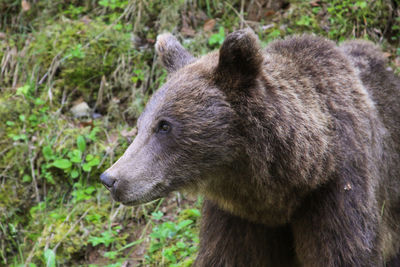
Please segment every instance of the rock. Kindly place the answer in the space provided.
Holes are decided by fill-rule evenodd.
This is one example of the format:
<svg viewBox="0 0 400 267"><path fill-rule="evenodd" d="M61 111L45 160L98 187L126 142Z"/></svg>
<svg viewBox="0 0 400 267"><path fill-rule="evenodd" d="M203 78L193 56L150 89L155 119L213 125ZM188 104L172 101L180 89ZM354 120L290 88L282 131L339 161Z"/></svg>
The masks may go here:
<svg viewBox="0 0 400 267"><path fill-rule="evenodd" d="M87 103L86 102L82 102L73 106L70 110L73 115L75 118L90 117L91 110Z"/></svg>

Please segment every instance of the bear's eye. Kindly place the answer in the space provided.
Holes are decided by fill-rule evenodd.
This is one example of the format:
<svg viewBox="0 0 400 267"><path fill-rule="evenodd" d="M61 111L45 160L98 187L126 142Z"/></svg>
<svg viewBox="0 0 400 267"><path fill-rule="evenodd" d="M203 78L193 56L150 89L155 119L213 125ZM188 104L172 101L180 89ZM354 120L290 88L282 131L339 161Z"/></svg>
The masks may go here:
<svg viewBox="0 0 400 267"><path fill-rule="evenodd" d="M166 133L170 132L171 128L171 127L170 123L169 123L165 121L160 121L158 126L157 131L159 133Z"/></svg>

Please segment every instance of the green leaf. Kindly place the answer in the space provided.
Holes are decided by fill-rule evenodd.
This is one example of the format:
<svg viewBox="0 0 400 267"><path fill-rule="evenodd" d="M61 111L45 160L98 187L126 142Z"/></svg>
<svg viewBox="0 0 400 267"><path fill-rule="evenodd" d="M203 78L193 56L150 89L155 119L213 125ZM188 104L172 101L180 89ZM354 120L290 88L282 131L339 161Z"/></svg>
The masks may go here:
<svg viewBox="0 0 400 267"><path fill-rule="evenodd" d="M43 146L42 152L44 157L46 161L48 161L52 158L53 154L53 152L50 146L45 146L44 148Z"/></svg>
<svg viewBox="0 0 400 267"><path fill-rule="evenodd" d="M19 95L23 95L27 96L29 93L30 89L30 85L27 84L23 86L18 88L16 94Z"/></svg>
<svg viewBox="0 0 400 267"><path fill-rule="evenodd" d="M26 174L25 174L22 179L23 182L31 182L32 181L31 176L30 176Z"/></svg>
<svg viewBox="0 0 400 267"><path fill-rule="evenodd" d="M74 58L83 59L85 56L85 54L83 50L81 50L85 47L82 47L82 44L76 44L74 48L70 49L70 50L66 57L68 58L69 56L72 60Z"/></svg>
<svg viewBox="0 0 400 267"><path fill-rule="evenodd" d="M53 250L49 249L46 249L44 253L44 257L46 262L46 267L55 267L56 265L56 255Z"/></svg>
<svg viewBox="0 0 400 267"><path fill-rule="evenodd" d="M14 141L23 140L27 140L27 138L26 134L22 134L18 135L13 135L12 137Z"/></svg>
<svg viewBox="0 0 400 267"><path fill-rule="evenodd" d="M100 128L98 127L94 127L88 136L87 136L90 140L95 141L97 140L96 135L99 131L100 133Z"/></svg>
<svg viewBox="0 0 400 267"><path fill-rule="evenodd" d="M82 165L82 169L86 172L92 171L91 170L91 166L87 163L86 163Z"/></svg>
<svg viewBox="0 0 400 267"><path fill-rule="evenodd" d="M363 1L357 1L355 5L356 6L361 7L359 8L363 8L362 9L367 7L367 2Z"/></svg>
<svg viewBox="0 0 400 267"><path fill-rule="evenodd" d="M195 209L187 209L182 212L182 214L183 214L189 217L193 217L197 218L201 216L201 212L197 209L193 208Z"/></svg>
<svg viewBox="0 0 400 267"><path fill-rule="evenodd" d="M181 249L186 248L186 244L184 242L180 241L178 242L177 242L176 246Z"/></svg>
<svg viewBox="0 0 400 267"><path fill-rule="evenodd" d="M86 216L85 219L90 222L100 222L100 221L102 217L102 215L98 214L90 214Z"/></svg>
<svg viewBox="0 0 400 267"><path fill-rule="evenodd" d="M106 257L110 259L115 259L118 254L118 251L108 251L110 252L106 252L104 253L104 257Z"/></svg>
<svg viewBox="0 0 400 267"><path fill-rule="evenodd" d="M155 212L154 212L151 214L154 220L158 220L157 221L161 219L163 216L164 215L163 212L159 211Z"/></svg>
<svg viewBox="0 0 400 267"><path fill-rule="evenodd" d="M68 153L69 159L70 157L71 162L77 163L81 163L82 161L82 152L80 150L76 150L76 149L72 151L73 152Z"/></svg>
<svg viewBox="0 0 400 267"><path fill-rule="evenodd" d="M36 104L34 105L42 105L46 102L45 101L39 98L36 98L34 103Z"/></svg>
<svg viewBox="0 0 400 267"><path fill-rule="evenodd" d="M79 172L75 169L71 171L71 178L75 179L76 178L79 176Z"/></svg>
<svg viewBox="0 0 400 267"><path fill-rule="evenodd" d="M112 242L113 244L115 237L114 239L113 232L111 231L106 231L101 233L101 237L95 237L93 236L88 239L88 243L89 241L93 246L97 246L99 244L104 244L107 248Z"/></svg>
<svg viewBox="0 0 400 267"><path fill-rule="evenodd" d="M66 218L65 214L60 213L58 210L56 210L52 212L48 215L52 218L57 220L64 221Z"/></svg>
<svg viewBox="0 0 400 267"><path fill-rule="evenodd" d="M14 126L15 124L15 123L11 121L7 121L6 124L8 126Z"/></svg>
<svg viewBox="0 0 400 267"><path fill-rule="evenodd" d="M34 122L38 120L37 116L33 114L31 114L28 118L29 121Z"/></svg>
<svg viewBox="0 0 400 267"><path fill-rule="evenodd" d="M88 162L89 166L94 167L92 166L96 166L100 163L100 159L97 157L94 158L90 161Z"/></svg>
<svg viewBox="0 0 400 267"><path fill-rule="evenodd" d="M49 172L45 172L44 176L45 176L46 181L49 182L49 183L54 185L55 183L55 182L51 173Z"/></svg>
<svg viewBox="0 0 400 267"><path fill-rule="evenodd" d="M90 195L96 190L94 186L90 186L88 187L83 191L87 194Z"/></svg>
<svg viewBox="0 0 400 267"><path fill-rule="evenodd" d="M84 152L86 148L86 144L84 136L81 135L77 137L77 143L78 149L82 152Z"/></svg>
<svg viewBox="0 0 400 267"><path fill-rule="evenodd" d="M223 26L219 27L219 32L212 35L211 36L208 41L209 45L217 45L215 44L221 45L225 39L225 32Z"/></svg>
<svg viewBox="0 0 400 267"><path fill-rule="evenodd" d="M104 7L108 7L109 5L109 1L107 0L101 0L97 3L100 5Z"/></svg>
<svg viewBox="0 0 400 267"><path fill-rule="evenodd" d="M67 169L71 167L72 165L72 163L67 159L58 159L53 162L53 166L58 168L61 169Z"/></svg>
<svg viewBox="0 0 400 267"><path fill-rule="evenodd" d="M117 23L114 27L114 29L118 31L123 29L123 25L119 23Z"/></svg>
<svg viewBox="0 0 400 267"><path fill-rule="evenodd" d="M268 34L268 38L273 39L280 36L281 34L280 30L278 29L274 29L273 31Z"/></svg>
<svg viewBox="0 0 400 267"><path fill-rule="evenodd" d="M187 226L193 223L193 221L188 219L187 220L181 221L177 226L177 227L179 230L186 227Z"/></svg>

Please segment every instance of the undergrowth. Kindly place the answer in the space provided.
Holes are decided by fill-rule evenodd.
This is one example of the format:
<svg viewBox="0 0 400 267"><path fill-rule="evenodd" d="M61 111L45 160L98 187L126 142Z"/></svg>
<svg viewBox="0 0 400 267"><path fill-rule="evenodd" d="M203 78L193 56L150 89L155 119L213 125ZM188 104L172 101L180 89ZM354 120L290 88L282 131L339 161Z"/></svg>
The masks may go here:
<svg viewBox="0 0 400 267"><path fill-rule="evenodd" d="M178 194L137 207L126 207L112 201L110 195L98 182L98 176L120 156L135 136L135 122L152 93L165 82L166 73L159 65L153 48L157 34L167 31L173 32L191 52L198 56L219 47L228 33L241 27L252 27L264 45L273 40L292 34L315 33L337 41L354 38L366 38L380 44L395 71L400 72L400 18L399 3L387 0L344 0L290 1L282 4L281 8L272 10L264 5L258 17L250 17L250 1L221 1L216 0L176 1L169 0L133 1L123 0L51 1L5 0L0 3L0 238L0 266L119 266L127 262L137 266L191 266L196 255L201 201Z"/></svg>

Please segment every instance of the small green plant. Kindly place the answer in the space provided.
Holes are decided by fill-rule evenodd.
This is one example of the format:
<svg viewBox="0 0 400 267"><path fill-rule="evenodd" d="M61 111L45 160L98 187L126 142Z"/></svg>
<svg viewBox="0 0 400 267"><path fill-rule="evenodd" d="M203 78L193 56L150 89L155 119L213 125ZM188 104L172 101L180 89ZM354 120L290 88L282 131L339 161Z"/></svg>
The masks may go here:
<svg viewBox="0 0 400 267"><path fill-rule="evenodd" d="M116 241L117 231L121 229L121 227L117 226L118 227L114 227L114 229L110 229L106 231L102 232L100 237L98 236L91 236L88 241L94 246L96 246L100 244L102 244L106 247L107 247L111 246L109 245Z"/></svg>
<svg viewBox="0 0 400 267"><path fill-rule="evenodd" d="M69 149L64 149L60 152L53 151L50 145L44 146L42 150L43 155L46 161L46 164L42 165L42 171L45 175L49 182L54 183L51 172L48 170L53 167L63 170L66 175L71 179L71 181L79 177L82 177L83 172L90 172L93 167L97 167L100 162L100 157L89 154L85 155L86 145L86 139L94 141L96 132L98 132L98 128L94 128L90 133L85 136L81 135L78 136L76 142L77 149L67 150Z"/></svg>
<svg viewBox="0 0 400 267"><path fill-rule="evenodd" d="M278 29L274 29L268 33L266 37L267 37L266 40L266 42L269 42L276 39L281 36L281 31Z"/></svg>
<svg viewBox="0 0 400 267"><path fill-rule="evenodd" d="M356 1L352 0L345 0L343 1L335 0L330 2L329 0L327 10L329 15L330 29L328 33L330 38L335 39L344 40L351 34L355 35L355 37L365 36L368 30L374 28L383 30L382 25L386 24L385 20L388 16L389 9L383 1L370 1L360 0Z"/></svg>
<svg viewBox="0 0 400 267"><path fill-rule="evenodd" d="M85 186L81 183L78 182L74 184L74 189L71 194L74 198L73 197L73 202L78 202L88 200L92 198L93 196L93 194L96 190L97 189L93 186Z"/></svg>
<svg viewBox="0 0 400 267"><path fill-rule="evenodd" d="M137 83L139 81L144 81L144 74L143 70L139 69L136 69L132 72L134 72L134 77L133 75L131 79L133 83Z"/></svg>
<svg viewBox="0 0 400 267"><path fill-rule="evenodd" d="M70 4L66 10L65 9L64 13L72 18L76 19L77 18L83 13L86 11L86 8L82 6L77 6Z"/></svg>
<svg viewBox="0 0 400 267"><path fill-rule="evenodd" d="M46 265L46 267L55 267L56 265L56 255L54 251L50 249L46 249L44 252L44 256Z"/></svg>
<svg viewBox="0 0 400 267"><path fill-rule="evenodd" d="M30 198L21 198L21 203L15 204L15 210L0 214L0 236L4 234L13 239L5 238L6 246L0 260L5 262L8 254L18 252L18 259L14 256L14 262L24 263L26 258L31 258L45 266L54 266L66 260L64 248L73 253L72 245L78 233L69 220L84 220L80 217L86 211L85 202L91 202L99 187L88 183L90 175L99 167L102 150L93 150L100 128L96 126L96 121L92 127L68 129L61 138L58 132L64 128L65 120L50 104L45 97L37 96L37 89L29 83L17 88L15 96L7 102L0 102L0 112L7 110L10 105L17 107L4 115L5 126L0 132L15 148L6 150L0 164L7 164L11 172L16 174L12 180L6 181L12 184L22 184L16 193L25 195L27 190L33 193L33 204L29 204ZM9 185L5 184L0 190L0 199L12 198L7 189ZM105 215L97 211L96 215L90 214L89 218L98 224L103 224L100 220ZM31 255L27 254L32 248L27 252L27 244L36 244ZM25 233L24 238L27 242L20 242L22 227ZM35 266L34 262L27 262L25 266ZM58 258L59 254L64 258L60 262ZM26 213L25 217L20 216L20 212ZM2 222L9 222L4 228ZM56 249L62 243L63 249Z"/></svg>
<svg viewBox="0 0 400 267"><path fill-rule="evenodd" d="M296 23L297 25L302 26L310 26L312 22L312 20L310 16L306 15L302 16Z"/></svg>
<svg viewBox="0 0 400 267"><path fill-rule="evenodd" d="M83 59L85 56L85 54L83 50L82 44L77 44L67 52L66 58L72 59L76 58L79 59Z"/></svg>
<svg viewBox="0 0 400 267"><path fill-rule="evenodd" d="M400 17L396 17L394 20L394 22L391 28L392 32L393 33L391 37L391 41L399 41L400 39ZM399 53L398 54L399 56Z"/></svg>
<svg viewBox="0 0 400 267"><path fill-rule="evenodd" d="M211 35L208 41L208 44L212 47L214 47L222 45L222 44L225 39L225 32L224 27L220 26L218 32Z"/></svg>
<svg viewBox="0 0 400 267"><path fill-rule="evenodd" d="M101 6L112 9L113 10L118 8L123 9L128 3L128 1L124 0L101 0L98 2Z"/></svg>
<svg viewBox="0 0 400 267"><path fill-rule="evenodd" d="M200 216L200 213L198 209L187 209L180 212L177 221L167 221L160 224L159 223L154 226L150 237L151 239L148 253L145 257L147 264L159 264L173 266L189 266L193 260L193 256L197 249L198 239L195 223ZM156 222L160 222L164 214L160 211L152 212L152 219Z"/></svg>

